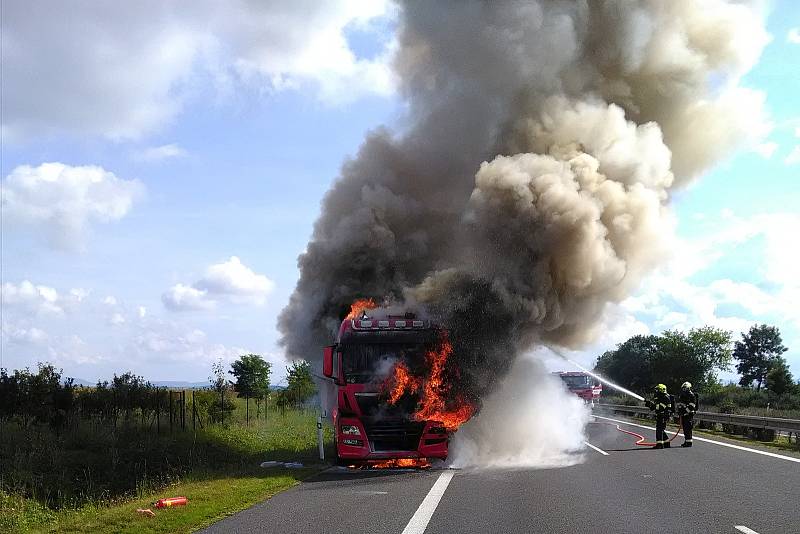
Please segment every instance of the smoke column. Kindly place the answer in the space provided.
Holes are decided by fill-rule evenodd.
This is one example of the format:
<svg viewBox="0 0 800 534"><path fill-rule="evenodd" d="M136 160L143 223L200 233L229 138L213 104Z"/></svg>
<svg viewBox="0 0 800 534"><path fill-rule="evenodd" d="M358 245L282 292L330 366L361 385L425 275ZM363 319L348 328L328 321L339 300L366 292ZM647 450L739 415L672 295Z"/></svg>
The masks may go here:
<svg viewBox="0 0 800 534"><path fill-rule="evenodd" d="M306 252L299 257L300 280L278 323L287 356L318 362L349 304L358 297L372 297L422 309L446 324L454 349L452 381L479 406L509 372L517 356L540 344L577 349L594 337L602 323L605 305L624 299L665 255L672 229L668 210L669 197L735 148L760 133L764 120L761 95L738 84L768 42L761 3L717 0L563 1L515 2L401 2L396 69L407 112L398 129L379 128L368 135L356 156L343 164L341 174L325 197Z"/></svg>

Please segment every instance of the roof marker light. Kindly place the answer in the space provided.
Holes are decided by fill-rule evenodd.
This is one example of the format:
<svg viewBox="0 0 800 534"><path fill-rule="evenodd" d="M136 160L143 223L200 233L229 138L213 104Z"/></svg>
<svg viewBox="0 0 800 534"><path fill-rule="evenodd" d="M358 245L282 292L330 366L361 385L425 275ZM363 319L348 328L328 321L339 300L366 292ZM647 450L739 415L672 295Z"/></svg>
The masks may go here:
<svg viewBox="0 0 800 534"><path fill-rule="evenodd" d="M395 322L395 327L398 328L404 328L407 326L405 320L398 320L396 321Z"/></svg>
<svg viewBox="0 0 800 534"><path fill-rule="evenodd" d="M412 322L412 326L415 327L423 327L424 323L424 322L419 320L415 320Z"/></svg>

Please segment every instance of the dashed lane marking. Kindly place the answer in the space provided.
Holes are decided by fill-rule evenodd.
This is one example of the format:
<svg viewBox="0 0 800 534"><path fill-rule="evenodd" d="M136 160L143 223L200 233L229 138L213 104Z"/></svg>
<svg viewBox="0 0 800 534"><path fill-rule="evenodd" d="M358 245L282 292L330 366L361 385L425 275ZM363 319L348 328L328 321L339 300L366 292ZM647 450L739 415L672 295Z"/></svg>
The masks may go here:
<svg viewBox="0 0 800 534"><path fill-rule="evenodd" d="M401 534L423 534L430 520L455 473L452 469L442 472L425 498Z"/></svg>
<svg viewBox="0 0 800 534"><path fill-rule="evenodd" d="M693 440L711 443L722 446L753 453L780 459L798 463L800 463L800 458L787 456L770 452L750 448L733 444L722 442L700 437L693 436ZM592 416L596 418L646 429L655 431L655 428L626 421L595 415ZM682 436L684 434L678 434Z"/></svg>
<svg viewBox="0 0 800 534"><path fill-rule="evenodd" d="M588 442L584 441L584 444L598 452L603 455L607 456L610 454L603 450L593 445Z"/></svg>
<svg viewBox="0 0 800 534"><path fill-rule="evenodd" d="M759 534L759 533L745 526L740 525L738 526L734 526L735 529L738 530L743 533L748 534Z"/></svg>

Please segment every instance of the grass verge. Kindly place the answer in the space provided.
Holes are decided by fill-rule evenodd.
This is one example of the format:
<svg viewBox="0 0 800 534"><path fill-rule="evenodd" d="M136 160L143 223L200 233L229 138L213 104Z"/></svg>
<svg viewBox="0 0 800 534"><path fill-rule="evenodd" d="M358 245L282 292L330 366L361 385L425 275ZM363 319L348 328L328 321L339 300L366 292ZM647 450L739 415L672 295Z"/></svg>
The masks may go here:
<svg viewBox="0 0 800 534"><path fill-rule="evenodd" d="M7 494L0 495L0 513L4 519L0 519L0 530L11 532L50 533L54 532L151 533L191 532L209 525L227 516L242 510L296 484L301 480L317 471L314 467L289 471L284 469L254 470L237 473L216 473L196 474L179 483L142 497L106 506L87 505L77 510L52 511L42 506L35 501ZM190 503L186 506L158 510L152 507L152 503L159 498L178 495L187 497ZM157 516L149 517L136 513L136 508L151 508Z"/></svg>
<svg viewBox="0 0 800 534"><path fill-rule="evenodd" d="M286 410L246 426L239 424L215 425L199 431L159 435L135 427L115 430L102 427L82 426L67 435L56 436L45 428L23 428L7 425L0 432L0 532L190 532L247 507L291 486L320 469L316 445L316 415L311 412ZM155 511L156 517L139 516L135 509L150 507L158 498L185 495L189 500L188 506ZM259 468L264 460L300 461L307 467L299 469ZM327 442L330 443L330 428L326 428Z"/></svg>

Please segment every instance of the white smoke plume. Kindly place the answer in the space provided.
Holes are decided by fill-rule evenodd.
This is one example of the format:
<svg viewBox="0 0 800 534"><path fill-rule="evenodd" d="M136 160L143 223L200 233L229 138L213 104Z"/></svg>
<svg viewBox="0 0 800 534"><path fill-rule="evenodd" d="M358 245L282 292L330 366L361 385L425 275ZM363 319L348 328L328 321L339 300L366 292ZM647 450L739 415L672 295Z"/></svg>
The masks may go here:
<svg viewBox="0 0 800 534"><path fill-rule="evenodd" d="M583 430L590 418L590 411L581 399L567 391L559 378L547 373L541 363L528 355L519 357L509 374L503 381L499 389L486 398L480 413L461 427L451 442L450 466L458 468L483 467L493 468L544 467L562 467L578 463L582 458L580 451L584 449Z"/></svg>
<svg viewBox="0 0 800 534"><path fill-rule="evenodd" d="M543 343L577 349L596 335L606 304L624 299L665 253L672 230L667 206L673 191L691 181L739 145L762 133L766 121L760 94L739 85L768 41L761 2L714 0L645 0L490 2L402 2L396 69L408 110L399 131L382 128L370 133L356 156L344 164L341 175L326 196L307 251L299 259L301 278L278 323L288 356L317 361L351 301L367 296L422 307L447 326L453 346L453 387L479 405L509 371L517 355Z"/></svg>

